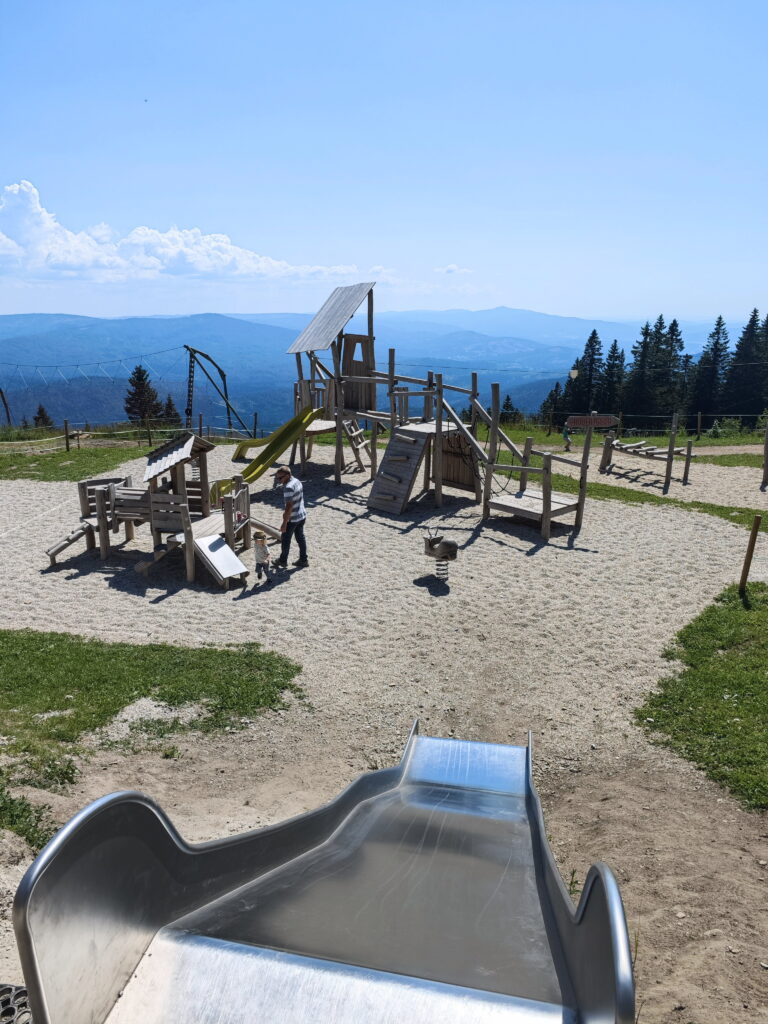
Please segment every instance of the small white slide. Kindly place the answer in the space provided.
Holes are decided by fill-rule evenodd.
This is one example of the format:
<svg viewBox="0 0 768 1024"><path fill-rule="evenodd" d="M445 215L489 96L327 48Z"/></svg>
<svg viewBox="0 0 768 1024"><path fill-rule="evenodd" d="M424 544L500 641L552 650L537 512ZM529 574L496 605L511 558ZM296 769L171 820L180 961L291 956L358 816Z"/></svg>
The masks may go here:
<svg viewBox="0 0 768 1024"><path fill-rule="evenodd" d="M238 577L244 582L249 571L243 563L222 537L217 535L203 537L195 539L194 546L196 554L218 583L226 586L229 579Z"/></svg>

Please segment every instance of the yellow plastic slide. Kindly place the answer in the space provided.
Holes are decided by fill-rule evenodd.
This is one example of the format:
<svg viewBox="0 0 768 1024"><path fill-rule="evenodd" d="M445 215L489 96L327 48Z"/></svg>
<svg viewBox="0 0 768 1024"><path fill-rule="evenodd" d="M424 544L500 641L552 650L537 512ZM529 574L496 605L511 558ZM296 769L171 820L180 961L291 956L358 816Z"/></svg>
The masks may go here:
<svg viewBox="0 0 768 1024"><path fill-rule="evenodd" d="M307 406L299 414L269 435L261 444L261 451L255 459L247 465L241 474L247 483L252 483L265 473L304 432L311 423L323 415L324 409L311 409ZM216 488L215 502L224 494L226 494L231 486L231 480L221 480L213 485L212 492ZM252 445L254 441L242 441L232 457L236 459L243 445Z"/></svg>

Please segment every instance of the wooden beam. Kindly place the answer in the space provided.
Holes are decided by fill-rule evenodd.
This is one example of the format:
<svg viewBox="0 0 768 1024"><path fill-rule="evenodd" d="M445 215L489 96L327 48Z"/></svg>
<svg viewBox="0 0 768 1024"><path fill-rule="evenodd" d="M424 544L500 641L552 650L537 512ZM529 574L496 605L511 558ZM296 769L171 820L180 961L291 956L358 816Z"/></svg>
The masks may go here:
<svg viewBox="0 0 768 1024"><path fill-rule="evenodd" d="M465 438L477 457L484 461L486 457L484 449L471 434L462 421L460 417L447 401L443 400L443 405L444 409L448 416L454 423L460 432Z"/></svg>
<svg viewBox="0 0 768 1024"><path fill-rule="evenodd" d="M389 385L388 389L390 402L390 428L393 433L397 425L397 420L395 390L395 349L391 347L388 351L388 377Z"/></svg>
<svg viewBox="0 0 768 1024"><path fill-rule="evenodd" d="M433 464L435 487L435 502L438 508L442 506L443 468L443 421L444 413L443 378L441 373L437 373L435 377L436 393L436 413L433 460Z"/></svg>
<svg viewBox="0 0 768 1024"><path fill-rule="evenodd" d="M531 453L533 442L533 437L526 437L523 453L522 464L524 468L520 474L519 489L522 493L526 490L528 479L528 468L530 464Z"/></svg>
<svg viewBox="0 0 768 1024"><path fill-rule="evenodd" d="M678 426L678 414L674 413L672 422L672 426L669 441L667 457L667 463L663 488L662 493L667 494L671 481L672 469L673 464L675 443Z"/></svg>
<svg viewBox="0 0 768 1024"><path fill-rule="evenodd" d="M550 538L552 510L552 486L551 463L551 453L544 453L543 458L542 504L541 533L542 538L546 540Z"/></svg>
<svg viewBox="0 0 768 1024"><path fill-rule="evenodd" d="M335 395L336 447L334 469L334 478L337 485L341 485L341 475L344 464L343 443L343 386L341 368L341 356L342 334L332 343L332 349L335 377Z"/></svg>
<svg viewBox="0 0 768 1024"><path fill-rule="evenodd" d="M683 477L683 485L688 484L690 464L693 453L692 452L692 440L688 439L686 446L685 463Z"/></svg>
<svg viewBox="0 0 768 1024"><path fill-rule="evenodd" d="M493 467L495 463L498 449L500 408L499 401L499 383L492 383L491 387L492 409L490 420L489 443L483 494L483 517L487 519L490 515L490 501L493 477ZM487 419L487 413L476 399L474 403L483 419Z"/></svg>
<svg viewBox="0 0 768 1024"><path fill-rule="evenodd" d="M593 428L589 426L586 434L582 452L582 456L580 472L579 487L578 507L575 519L574 532L579 532L583 519L583 514L587 491L587 479L589 464L589 456L591 447Z"/></svg>

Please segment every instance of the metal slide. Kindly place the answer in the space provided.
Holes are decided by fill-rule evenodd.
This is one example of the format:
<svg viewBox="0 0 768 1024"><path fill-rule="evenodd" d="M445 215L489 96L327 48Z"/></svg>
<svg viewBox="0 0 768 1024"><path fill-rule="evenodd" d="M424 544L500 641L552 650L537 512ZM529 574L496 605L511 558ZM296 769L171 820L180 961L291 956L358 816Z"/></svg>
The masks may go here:
<svg viewBox="0 0 768 1024"><path fill-rule="evenodd" d="M297 415L277 429L267 439L247 439L238 444L232 457L233 461L245 457L251 448L258 447L263 449L255 460L248 465L242 474L248 482L252 482L262 475L286 449L300 437L315 419L323 416L325 410L305 407Z"/></svg>
<svg viewBox="0 0 768 1024"><path fill-rule="evenodd" d="M26 873L15 899L14 922L35 1024L231 1024L332 1022L336 1024L555 1024L633 1024L634 990L627 930L619 891L609 868L598 863L589 870L578 909L573 908L546 841L540 805L531 777L531 748L419 737L415 726L399 766L363 775L326 807L258 831L193 847L183 841L160 808L139 793L122 793L101 799L80 813L53 839Z"/></svg>

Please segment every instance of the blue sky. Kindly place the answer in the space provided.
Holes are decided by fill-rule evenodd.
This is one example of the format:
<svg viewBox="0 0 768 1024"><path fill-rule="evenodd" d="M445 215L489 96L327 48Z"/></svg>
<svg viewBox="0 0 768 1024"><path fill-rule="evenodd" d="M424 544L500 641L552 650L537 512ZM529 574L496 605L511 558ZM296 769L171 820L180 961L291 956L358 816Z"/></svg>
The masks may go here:
<svg viewBox="0 0 768 1024"><path fill-rule="evenodd" d="M511 306L580 316L713 318L719 312L739 320L765 302L768 225L765 38L768 4L759 1L531 0L393 0L389 3L188 1L0 0L0 80L4 97L0 125L0 311L122 314L315 309L335 284L375 278L378 306L386 309Z"/></svg>

